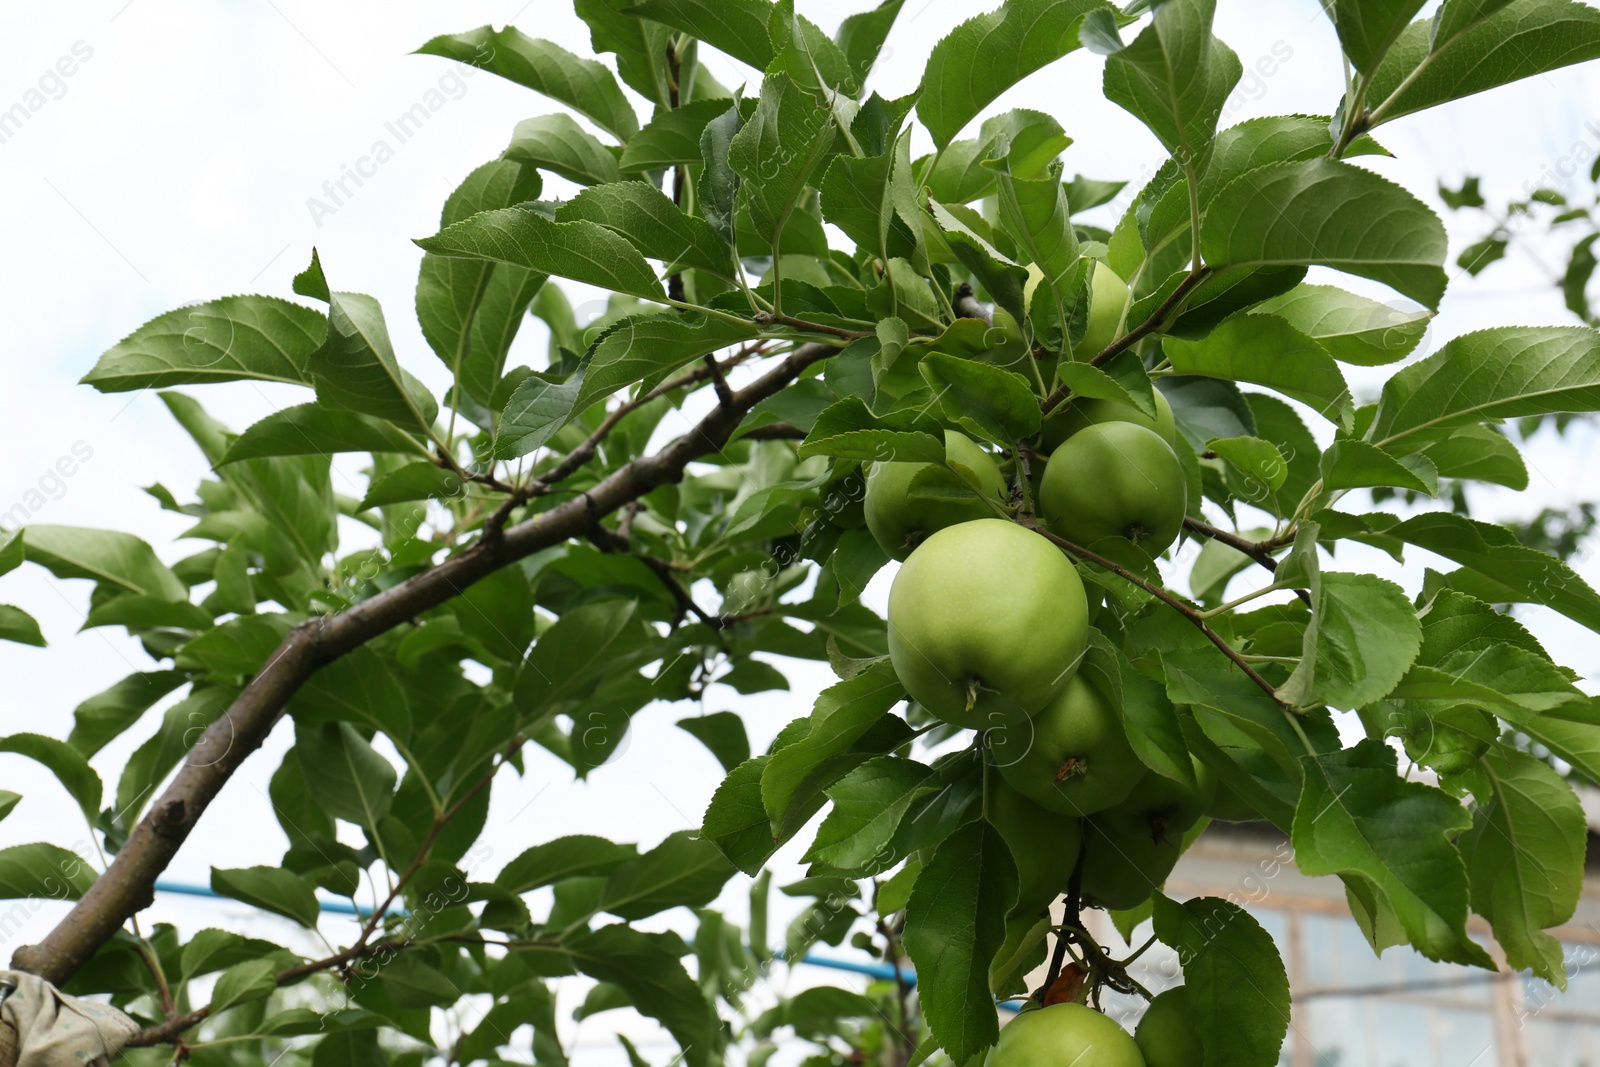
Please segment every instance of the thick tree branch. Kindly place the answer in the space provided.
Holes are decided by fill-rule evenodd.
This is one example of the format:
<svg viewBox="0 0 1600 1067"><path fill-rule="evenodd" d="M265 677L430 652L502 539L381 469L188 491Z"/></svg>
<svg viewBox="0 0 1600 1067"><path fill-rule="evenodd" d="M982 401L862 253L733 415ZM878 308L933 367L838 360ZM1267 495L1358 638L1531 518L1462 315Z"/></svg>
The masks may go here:
<svg viewBox="0 0 1600 1067"><path fill-rule="evenodd" d="M299 688L320 668L377 636L453 598L475 582L528 555L584 534L597 520L661 485L680 480L689 463L724 446L752 407L794 381L805 368L836 352L833 346L807 343L790 353L758 379L735 393L732 406L719 405L687 434L654 455L632 460L583 494L495 535L489 532L469 548L437 566L341 612L297 625L220 719L207 728L167 788L136 827L107 870L42 941L17 949L11 965L62 985L131 917L152 902L155 878L167 867L201 816L243 761L262 744Z"/></svg>

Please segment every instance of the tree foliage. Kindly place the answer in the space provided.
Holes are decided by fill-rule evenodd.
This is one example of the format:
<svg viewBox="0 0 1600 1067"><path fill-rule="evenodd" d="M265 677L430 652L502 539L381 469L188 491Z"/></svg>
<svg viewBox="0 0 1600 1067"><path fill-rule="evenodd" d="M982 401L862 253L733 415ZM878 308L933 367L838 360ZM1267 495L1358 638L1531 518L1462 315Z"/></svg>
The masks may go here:
<svg viewBox="0 0 1600 1067"><path fill-rule="evenodd" d="M579 1015L626 1006L661 1023L693 1067L767 1055L782 1032L817 1043L820 1063L972 1058L996 1040L994 1004L1046 957L1044 929L1010 915L1029 862L990 820L994 746L911 702L889 659L888 626L859 596L890 556L865 527L861 493L874 462L922 462L908 493L932 504L981 496L944 443L952 430L980 441L1016 490L989 510L1050 537L1099 603L1081 672L1106 694L1157 787L1218 780L1292 838L1303 871L1341 879L1375 950L1398 938L1431 958L1493 966L1465 924L1483 915L1513 965L1562 983L1560 947L1544 931L1571 918L1582 873L1582 818L1568 783L1522 750L1530 737L1581 774L1595 775L1600 707L1504 608L1537 603L1600 631L1600 597L1569 566L1571 531L1536 540L1470 518L1462 486L1528 484L1508 423L1600 411L1600 338L1588 292L1594 233L1579 241L1563 284L1583 327L1501 327L1460 336L1391 372L1373 404L1352 395L1343 368L1399 365L1415 351L1447 285L1445 229L1418 197L1362 165L1386 121L1600 54L1600 11L1572 0L1451 1L1416 23L1417 2L1326 4L1353 73L1331 116L1263 118L1217 128L1242 67L1212 31L1214 1L1011 0L958 26L932 50L920 91L898 100L863 91L902 0L861 11L830 36L782 0L576 0L598 60L505 27L436 37L420 51L479 66L567 108L520 122L502 155L463 173L424 249L414 311L452 386L434 397L395 348L376 298L340 289L360 268L315 257L285 296L236 294L154 318L109 349L83 379L105 393L156 389L209 468L192 496L152 490L208 547L174 561L123 531L29 526L0 544L0 573L29 562L91 588L87 627L123 627L152 663L80 705L67 740L13 733L0 748L53 771L114 861L103 874L50 842L0 852L0 890L79 902L17 965L125 1006L149 1024L140 1046L186 1043L207 1064L494 1062L516 1026L531 1024L540 1067L562 1064L551 983L575 974L597 981ZM728 771L698 829L647 848L580 834L537 843L492 876L472 860L494 785L536 744L586 776L612 758L632 716L696 698L714 681L747 693L787 688L769 656L815 659L840 677L762 753L731 713L683 720ZM200 814L284 714L296 737L270 788L290 849L211 876L217 893L314 929L326 900L384 886L353 942L319 958L219 930L123 929ZM1091 400L1172 423L1194 552L1152 557L1122 537L1077 546L1039 524L1033 500L1052 425ZM1222 900L1169 901L1153 883L1155 928L1205 988L1188 1002L1210 1063L1274 1064L1288 1023L1283 966L1260 928ZM1005 89L1083 47L1105 57L1105 96L1145 125L1171 156L1106 230L1083 220L1120 186L1063 174L1069 130L1033 109L980 117ZM816 988L757 1012L746 997L774 956L850 940L921 974L858 994ZM304 401L240 429L207 415L191 387L254 380L303 386ZM768 936L765 862L825 811L792 895L810 903L780 939ZM1446 561L1410 590L1376 574L1330 569L1347 542ZM1129 981L1079 925L1076 875L1065 929L1090 965L1088 992ZM161 723L111 783L88 760L146 718ZM754 876L748 931L707 908L739 871ZM535 316L551 337L542 366L506 366L514 337ZM472 995L490 1006L473 1027L448 1040L431 1013ZM742 88L721 86L696 59L706 45L750 66ZM580 322L561 279L607 290L605 310ZM1224 593L1246 568L1267 572L1267 607ZM635 925L674 908L695 914L692 939ZM329 476L341 452L367 464L359 500ZM5 606L0 638L41 644L33 619ZM1340 287L1335 271L1392 288L1393 305ZM340 517L371 530L361 546L340 543ZM1468 253L1474 270L1505 247L1498 235ZM1335 723L1349 712L1366 736L1345 746ZM545 190L552 175L581 189L558 200ZM1555 219L1594 225L1590 206ZM1483 205L1473 185L1452 206Z"/></svg>

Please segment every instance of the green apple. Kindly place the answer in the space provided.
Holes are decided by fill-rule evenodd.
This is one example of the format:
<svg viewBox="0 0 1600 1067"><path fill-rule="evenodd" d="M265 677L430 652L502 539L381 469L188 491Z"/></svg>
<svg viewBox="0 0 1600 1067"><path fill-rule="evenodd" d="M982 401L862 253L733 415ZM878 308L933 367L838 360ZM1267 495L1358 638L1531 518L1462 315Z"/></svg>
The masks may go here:
<svg viewBox="0 0 1600 1067"><path fill-rule="evenodd" d="M1063 410L1046 421L1041 429L1044 451L1053 452L1072 435L1089 426L1111 422L1129 422L1152 430L1175 449L1177 431L1171 407L1161 390L1152 390L1156 413L1153 418L1134 406L1120 401L1097 398L1078 398L1067 405Z"/></svg>
<svg viewBox="0 0 1600 1067"><path fill-rule="evenodd" d="M1102 813L1087 820L1084 827L1082 893L1089 902L1114 910L1128 910L1139 906L1164 884L1182 854L1182 837L1176 834L1156 841L1147 830L1115 820L1109 820Z"/></svg>
<svg viewBox="0 0 1600 1067"><path fill-rule="evenodd" d="M1023 1012L1001 1029L998 1042L987 1057L986 1067L1145 1067L1145 1061L1132 1037L1117 1023L1099 1012L1080 1004L1064 1003Z"/></svg>
<svg viewBox="0 0 1600 1067"><path fill-rule="evenodd" d="M1125 421L1095 424L1071 436L1049 459L1041 485L1040 507L1052 530L1079 545L1088 546L1105 537L1122 536L1156 557L1177 539L1187 507L1187 483L1176 453L1155 431Z"/></svg>
<svg viewBox="0 0 1600 1067"><path fill-rule="evenodd" d="M1012 911L1013 915L1037 915L1064 893L1076 865L1081 845L1082 829L1080 820L1043 809L1012 788L1002 778L990 777L985 815L1005 841L1016 863L1019 883L1018 901Z"/></svg>
<svg viewBox="0 0 1600 1067"><path fill-rule="evenodd" d="M1087 643L1087 600L1075 567L1063 553L1042 536L1006 519L982 519L937 530L913 552L894 577L888 604L888 648L895 671L910 694L935 717L961 727L990 728L1016 722L1039 711L1061 691L1075 673Z"/></svg>
<svg viewBox="0 0 1600 1067"><path fill-rule="evenodd" d="M1260 815L1252 805L1230 787L1219 781L1214 799L1206 811L1206 815L1215 820L1230 822L1246 822L1261 819Z"/></svg>
<svg viewBox="0 0 1600 1067"><path fill-rule="evenodd" d="M1119 827L1129 835L1146 835L1158 840L1168 838L1179 839L1203 817L1216 796L1217 782L1209 767L1197 760L1191 760L1197 781L1194 786L1179 782L1153 771L1147 772L1134 786L1126 801L1102 814L1102 822Z"/></svg>
<svg viewBox="0 0 1600 1067"><path fill-rule="evenodd" d="M1203 1067L1205 1060L1203 1048L1188 1011L1185 987L1177 986L1153 998L1135 1030L1135 1041L1144 1056L1147 1067Z"/></svg>
<svg viewBox="0 0 1600 1067"><path fill-rule="evenodd" d="M959 523L995 516L995 511L985 500L973 498L954 500L911 497L909 488L914 477L932 464L909 462L875 463L867 478L863 504L866 523L875 540L891 557L902 560L933 532ZM970 472L984 496L1003 503L1009 496L1005 480L991 455L961 433L945 430L946 463Z"/></svg>
<svg viewBox="0 0 1600 1067"><path fill-rule="evenodd" d="M1084 337L1074 346L1073 355L1075 360L1090 361L1120 336L1125 309L1128 304L1129 288L1125 281L1103 262L1091 261L1092 266L1089 281L1091 289L1087 328Z"/></svg>
<svg viewBox="0 0 1600 1067"><path fill-rule="evenodd" d="M1059 814L1083 817L1124 802L1147 770L1128 742L1120 710L1080 673L1069 682L1060 695L1030 720L992 731L987 738L1004 780L1038 806Z"/></svg>

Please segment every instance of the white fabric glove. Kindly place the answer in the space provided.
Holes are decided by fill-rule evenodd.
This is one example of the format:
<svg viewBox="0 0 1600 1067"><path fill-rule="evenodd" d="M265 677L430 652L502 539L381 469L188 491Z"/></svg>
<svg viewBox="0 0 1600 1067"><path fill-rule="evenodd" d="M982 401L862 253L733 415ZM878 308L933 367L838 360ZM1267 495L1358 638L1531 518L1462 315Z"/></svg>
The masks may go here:
<svg viewBox="0 0 1600 1067"><path fill-rule="evenodd" d="M110 1005L65 994L41 978L30 973L0 970L0 978L16 984L16 991L6 998L0 1011L17 1031L20 1056L16 1067L106 1067L127 1041L140 1031L140 1026L129 1016Z"/></svg>

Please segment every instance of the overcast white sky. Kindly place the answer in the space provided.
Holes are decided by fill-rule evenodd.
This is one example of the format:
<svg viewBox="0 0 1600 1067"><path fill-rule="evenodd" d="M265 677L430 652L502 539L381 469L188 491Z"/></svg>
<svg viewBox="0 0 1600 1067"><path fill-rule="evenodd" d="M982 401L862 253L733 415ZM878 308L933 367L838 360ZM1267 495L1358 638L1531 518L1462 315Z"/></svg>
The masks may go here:
<svg viewBox="0 0 1600 1067"><path fill-rule="evenodd" d="M447 376L423 342L411 306L420 252L409 239L434 233L442 200L469 170L501 152L516 121L557 107L512 84L410 52L433 35L507 21L587 55L588 33L562 0L456 0L450 4L364 0L109 0L48 4L0 4L0 112L41 89L47 100L0 149L1 320L5 326L0 513L45 491L32 521L131 529L171 561L202 546L173 540L185 525L139 489L159 480L185 499L206 467L154 395L101 395L75 383L106 347L160 311L239 291L290 296L289 281L317 245L332 286L379 296L401 361L441 393ZM1433 203L1435 181L1482 173L1492 199L1519 194L1528 182L1561 185L1600 151L1600 71L1564 71L1402 121L1380 132L1397 159L1368 162ZM529 845L571 832L594 832L651 845L669 832L695 825L721 774L709 754L670 724L690 709L650 709L637 720L631 747L585 784L532 749L526 779L502 778L495 794L482 879ZM0 673L7 681L0 732L34 730L65 737L75 704L149 661L119 630L78 635L88 584L59 585L29 566L5 577L0 600L32 611L52 644L45 651L0 644ZM1276 55L1271 74L1246 79L1225 119L1332 109L1342 83L1333 35L1315 0L1221 0L1217 29L1250 69ZM1069 173L1140 179L1161 160L1158 144L1133 118L1098 98L1101 60L1081 52L1007 93L990 111L1026 105L1054 112L1078 141L1065 156ZM283 846L264 788L288 741L287 723L235 779L173 864L169 877L204 884L209 868L275 863ZM1571 321L1536 266L1519 262L1453 284L1429 344L1487 324ZM1595 434L1583 429L1566 441L1540 440L1530 454L1534 483L1527 495L1483 494L1487 513L1511 516L1594 496ZM0 757L0 784L27 797L0 829L0 845L43 838L67 844L85 836L54 780L19 757ZM974 8L960 0L909 0L872 84L888 97L913 89L932 43ZM828 672L808 665L791 671L794 692L755 698L713 692L706 710L742 709L758 747L809 705ZM296 390L243 383L192 391L236 430L305 396ZM1524 615L1560 658L1600 684L1595 636L1543 610ZM314 219L307 202L382 139L396 152L337 212ZM186 936L204 925L239 925L241 908L162 896L149 915L179 924ZM448 100L418 135L398 146L384 126L435 89ZM618 1063L609 1014L584 1025L582 1064ZM122 760L155 727L153 718L95 759L112 792ZM828 29L864 3L800 0L800 10ZM0 955L44 931L63 909L42 907ZM704 59L727 85L753 78L739 63L713 54ZM71 477L53 484L46 475L73 449L93 451ZM543 336L528 325L512 358L542 352ZM1481 234L1448 217L1459 247ZM779 861L780 881L798 871L794 847ZM77 58L70 78L49 77L63 56ZM725 898L741 914L742 876ZM1382 288L1347 279L1343 284L1387 298ZM868 596L881 607L887 571ZM1600 585L1600 564L1580 565ZM1365 565L1353 552L1339 566Z"/></svg>

